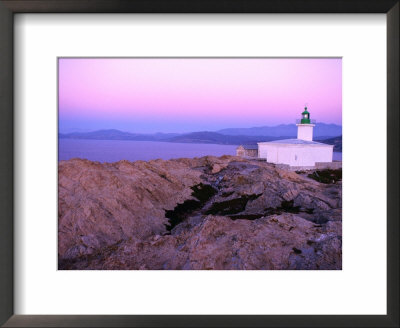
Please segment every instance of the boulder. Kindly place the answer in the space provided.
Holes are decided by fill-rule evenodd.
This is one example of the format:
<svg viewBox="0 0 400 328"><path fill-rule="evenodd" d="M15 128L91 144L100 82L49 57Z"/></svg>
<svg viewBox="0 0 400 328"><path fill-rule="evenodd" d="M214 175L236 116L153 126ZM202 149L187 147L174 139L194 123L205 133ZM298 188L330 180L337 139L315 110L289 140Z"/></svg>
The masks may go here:
<svg viewBox="0 0 400 328"><path fill-rule="evenodd" d="M59 199L58 252L60 269L124 269L147 270L154 269L243 270L341 269L341 181L330 184L320 183L303 175L277 168L269 163L229 156L216 157L208 156L201 158L128 162L100 163L77 159L59 162Z"/></svg>

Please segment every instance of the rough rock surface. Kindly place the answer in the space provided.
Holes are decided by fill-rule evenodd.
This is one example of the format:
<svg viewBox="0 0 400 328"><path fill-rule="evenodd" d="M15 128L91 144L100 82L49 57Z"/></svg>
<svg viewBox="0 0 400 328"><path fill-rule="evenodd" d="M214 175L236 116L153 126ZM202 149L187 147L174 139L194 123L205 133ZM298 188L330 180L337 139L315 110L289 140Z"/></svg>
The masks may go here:
<svg viewBox="0 0 400 328"><path fill-rule="evenodd" d="M102 163L76 159L59 162L59 269L264 269L268 270L317 269L341 269L342 258L341 253L342 224L341 219L341 180L326 184L311 179L308 175L282 170L269 163L230 156L187 159Z"/></svg>

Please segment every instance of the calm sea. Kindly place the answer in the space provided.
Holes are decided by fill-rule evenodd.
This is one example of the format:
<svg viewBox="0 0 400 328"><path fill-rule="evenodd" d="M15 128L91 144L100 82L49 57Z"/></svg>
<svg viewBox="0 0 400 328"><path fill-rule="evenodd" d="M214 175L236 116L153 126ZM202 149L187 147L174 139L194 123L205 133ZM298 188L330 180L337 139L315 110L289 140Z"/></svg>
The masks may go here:
<svg viewBox="0 0 400 328"><path fill-rule="evenodd" d="M127 160L131 161L142 160L146 161L154 159L162 159L166 160L176 158L189 158L200 157L208 155L220 156L225 155L235 155L237 146L233 145L201 144L142 141L116 140L98 140L76 139L59 139L59 160L67 160L73 158L82 158L94 161L105 162L114 162L122 160ZM334 160L341 160L342 153L334 153Z"/></svg>

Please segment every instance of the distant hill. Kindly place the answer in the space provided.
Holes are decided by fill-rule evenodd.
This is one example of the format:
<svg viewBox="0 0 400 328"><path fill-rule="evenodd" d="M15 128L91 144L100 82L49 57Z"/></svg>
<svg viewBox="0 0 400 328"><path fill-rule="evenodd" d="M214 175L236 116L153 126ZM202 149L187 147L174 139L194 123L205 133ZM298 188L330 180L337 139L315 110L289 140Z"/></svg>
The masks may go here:
<svg viewBox="0 0 400 328"><path fill-rule="evenodd" d="M174 133L166 133L144 134L126 132L114 129L102 130L87 132L76 132L64 134L59 134L59 139L80 139L103 140L122 140L145 141L159 141L183 143L198 143L215 144L238 145L242 144L246 145L257 144L257 142L270 141L281 139L295 138L297 134L297 127L294 125L281 125L273 127L261 127L237 129L225 129L218 132L205 131L182 134ZM314 134L315 140L335 145L335 151L341 151L341 127L333 124L326 124L320 123L315 127ZM339 135L331 136L336 133ZM256 132L261 134L255 134Z"/></svg>
<svg viewBox="0 0 400 328"><path fill-rule="evenodd" d="M165 141L173 142L190 143L199 143L222 144L236 145L243 144L256 144L257 142L277 140L277 137L261 136L255 136L233 135L225 135L215 132L204 131L202 132L195 132L174 137Z"/></svg>
<svg viewBox="0 0 400 328"><path fill-rule="evenodd" d="M283 125L272 126L268 126L245 128L233 128L223 129L216 132L226 135L235 135L258 136L283 137L281 136L296 137L297 135L297 126L294 124L281 124ZM314 137L327 137L325 138L340 136L342 133L342 127L338 125L334 124L317 123L314 129Z"/></svg>
<svg viewBox="0 0 400 328"><path fill-rule="evenodd" d="M317 137L316 141L318 141L322 143L331 144L329 145L334 145L334 151L338 152L342 152L342 136L340 136L336 137L327 139L318 139Z"/></svg>
<svg viewBox="0 0 400 328"><path fill-rule="evenodd" d="M145 134L141 134L126 132L114 129L110 129L106 130L101 130L90 132L77 132L65 134L60 133L58 138L65 139L82 139L105 140L124 140L147 141L160 141L168 139L173 137L179 135L174 133L165 133Z"/></svg>

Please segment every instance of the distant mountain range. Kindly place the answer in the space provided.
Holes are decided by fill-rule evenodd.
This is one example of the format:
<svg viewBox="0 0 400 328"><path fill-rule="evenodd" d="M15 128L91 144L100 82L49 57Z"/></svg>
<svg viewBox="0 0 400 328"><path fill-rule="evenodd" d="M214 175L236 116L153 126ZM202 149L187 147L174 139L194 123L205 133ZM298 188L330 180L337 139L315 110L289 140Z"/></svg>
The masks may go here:
<svg viewBox="0 0 400 328"><path fill-rule="evenodd" d="M214 132L202 131L204 132L195 132L182 135L176 136L165 141L173 142L188 143L199 143L222 144L228 144L232 145L247 144L245 145L253 144L264 141L270 141L280 139L279 137L263 136L257 136L235 135L225 135L220 133Z"/></svg>
<svg viewBox="0 0 400 328"><path fill-rule="evenodd" d="M64 134L60 133L58 138L65 139L81 139L104 140L124 140L147 141L159 141L183 143L231 144L229 145L249 144L256 144L257 142L279 140L277 139L295 138L297 135L297 127L294 123L287 125L280 125L272 127L234 128L220 130L216 132L207 131L187 133L183 134L173 133L138 134L138 133L125 132L115 129L101 130L90 132L76 132ZM314 136L315 140L330 144L334 144L337 151L341 151L341 137L342 129L340 125L319 123L314 127Z"/></svg>
<svg viewBox="0 0 400 328"><path fill-rule="evenodd" d="M60 133L58 138L71 139L82 139L105 140L124 140L147 141L161 141L169 139L181 135L176 133L165 133L145 134L141 134L128 132L124 132L116 129L109 129L105 130L101 130L89 132Z"/></svg>
<svg viewBox="0 0 400 328"><path fill-rule="evenodd" d="M182 143L196 143L219 144L229 144L233 145L244 144L255 144L261 141L270 141L283 138L281 137L233 135L224 135L220 133L207 131L182 134L167 133L145 134L140 134L125 132L113 129L111 130L102 130L90 132L77 132L65 134L59 134L59 138L64 139L81 139L104 140L123 140L146 141L164 141Z"/></svg>
<svg viewBox="0 0 400 328"><path fill-rule="evenodd" d="M297 137L297 126L294 124L281 124L283 125L272 126L268 126L245 128L233 128L223 129L216 132L226 135L235 135L258 136L262 136L279 137L284 136ZM325 138L340 136L342 133L342 127L338 125L334 124L317 123L313 131L314 137L327 137Z"/></svg>

